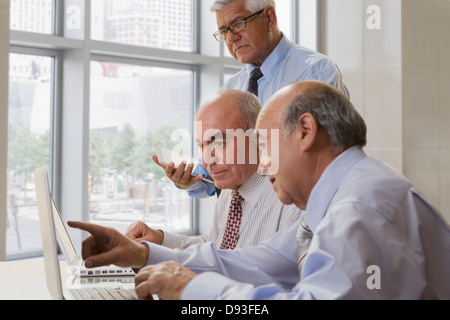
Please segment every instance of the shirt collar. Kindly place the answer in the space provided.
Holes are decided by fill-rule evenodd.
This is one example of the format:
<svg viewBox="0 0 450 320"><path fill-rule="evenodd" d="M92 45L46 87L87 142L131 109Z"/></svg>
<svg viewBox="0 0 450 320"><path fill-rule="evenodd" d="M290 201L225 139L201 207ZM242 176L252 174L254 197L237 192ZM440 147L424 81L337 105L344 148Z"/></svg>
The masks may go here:
<svg viewBox="0 0 450 320"><path fill-rule="evenodd" d="M332 200L343 180L352 167L361 160L367 157L360 146L354 146L343 153L330 164L323 173L317 184L314 187L308 200L304 218L307 224L314 234L318 225L325 215Z"/></svg>
<svg viewBox="0 0 450 320"><path fill-rule="evenodd" d="M278 45L266 59L262 65L261 70L265 79L269 82L272 80L276 73L276 72L288 53L293 43L283 34L281 41ZM249 74L257 67L254 65L250 64L246 66Z"/></svg>
<svg viewBox="0 0 450 320"><path fill-rule="evenodd" d="M256 172L253 176L244 183L238 190L240 194L244 199L246 202L250 203L251 206L255 206L257 203L259 198L263 192L261 192L261 188L267 184L264 183L267 178L268 177L262 177Z"/></svg>

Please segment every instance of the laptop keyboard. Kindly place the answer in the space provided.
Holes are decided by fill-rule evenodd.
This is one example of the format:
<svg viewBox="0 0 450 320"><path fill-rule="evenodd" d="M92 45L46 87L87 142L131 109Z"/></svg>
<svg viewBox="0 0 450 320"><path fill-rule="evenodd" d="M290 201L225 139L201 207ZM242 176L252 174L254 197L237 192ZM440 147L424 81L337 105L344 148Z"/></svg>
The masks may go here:
<svg viewBox="0 0 450 320"><path fill-rule="evenodd" d="M136 300L136 296L131 293L130 290L113 288L81 288L77 289L71 289L69 290L73 297L78 300Z"/></svg>

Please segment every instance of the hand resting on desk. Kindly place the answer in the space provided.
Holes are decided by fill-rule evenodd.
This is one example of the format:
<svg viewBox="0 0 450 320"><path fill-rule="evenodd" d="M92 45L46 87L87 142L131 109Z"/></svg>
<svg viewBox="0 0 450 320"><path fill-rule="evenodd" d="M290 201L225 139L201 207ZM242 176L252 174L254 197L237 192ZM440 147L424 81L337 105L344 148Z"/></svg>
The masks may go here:
<svg viewBox="0 0 450 320"><path fill-rule="evenodd" d="M140 300L152 300L152 295L158 295L159 299L164 300L179 300L184 290L191 280L197 276L195 273L176 262L164 262L159 264L143 268L135 278L135 282L136 292Z"/></svg>

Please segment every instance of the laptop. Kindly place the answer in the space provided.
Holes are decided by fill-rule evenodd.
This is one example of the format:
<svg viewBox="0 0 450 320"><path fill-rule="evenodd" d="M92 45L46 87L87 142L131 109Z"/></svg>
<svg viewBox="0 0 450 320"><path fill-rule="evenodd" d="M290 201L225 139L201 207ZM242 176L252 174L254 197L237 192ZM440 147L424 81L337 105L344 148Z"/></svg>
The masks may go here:
<svg viewBox="0 0 450 320"><path fill-rule="evenodd" d="M39 216L43 249L44 253L44 260L47 284L48 289L53 299L59 300L134 300L137 298L134 288L134 279L127 270L127 275L117 272L105 274L95 272L89 277L82 277L80 273L68 272L65 276L61 273L58 255L58 248L57 243L58 239L70 270L79 269L79 261L81 260L76 253L58 210L52 198L49 185L48 172L46 168L40 168L35 170L35 181ZM119 268L115 270L123 269Z"/></svg>

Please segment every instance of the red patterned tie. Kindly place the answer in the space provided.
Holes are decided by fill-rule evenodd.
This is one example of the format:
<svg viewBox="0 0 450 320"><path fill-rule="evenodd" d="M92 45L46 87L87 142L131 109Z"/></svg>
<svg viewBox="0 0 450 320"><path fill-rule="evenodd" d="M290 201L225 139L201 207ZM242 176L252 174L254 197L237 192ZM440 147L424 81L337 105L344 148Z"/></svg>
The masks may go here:
<svg viewBox="0 0 450 320"><path fill-rule="evenodd" d="M237 190L232 192L232 198L226 228L220 249L224 250L231 249L231 250L235 249L239 236L239 230L241 221L242 211L241 202L243 199Z"/></svg>

